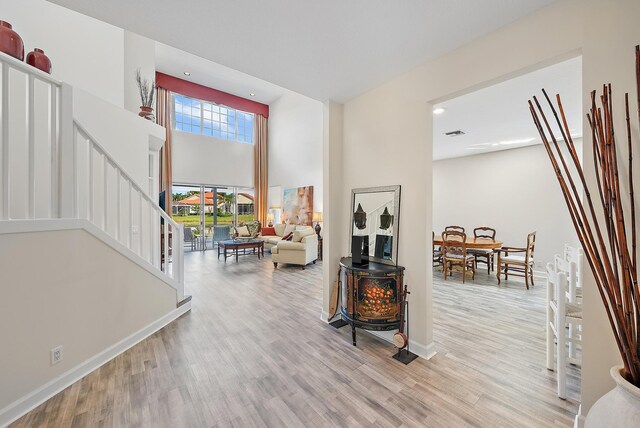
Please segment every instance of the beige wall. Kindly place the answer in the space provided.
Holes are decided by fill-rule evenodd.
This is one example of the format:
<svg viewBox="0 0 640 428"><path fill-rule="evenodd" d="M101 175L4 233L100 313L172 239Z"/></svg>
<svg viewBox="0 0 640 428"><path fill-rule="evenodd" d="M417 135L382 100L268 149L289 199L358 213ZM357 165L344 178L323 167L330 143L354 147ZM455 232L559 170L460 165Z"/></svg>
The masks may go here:
<svg viewBox="0 0 640 428"><path fill-rule="evenodd" d="M556 4L465 46L451 53L415 69L344 104L344 132L342 193L331 195L342 200L347 208L351 188L397 184L403 185L400 219L399 263L406 267L406 280L412 293L410 298L412 339L422 349L431 349L433 345L432 301L431 294L432 273L430 265L432 218L432 105L437 101L473 90L576 54L581 42L581 17L575 13L578 1L569 1ZM346 255L348 222L344 222L340 246ZM325 287L332 279L325 276Z"/></svg>
<svg viewBox="0 0 640 428"><path fill-rule="evenodd" d="M314 189L314 211L322 211L323 202L322 161L323 133L323 106L320 102L293 92L287 92L276 101L270 105L268 159L269 157L269 186L278 186L282 189L301 187L312 185ZM270 206L278 201L269 201Z"/></svg>
<svg viewBox="0 0 640 428"><path fill-rule="evenodd" d="M333 285L337 275L340 258L346 255L346 251L343 247L342 239L343 235L348 228L349 218L346 211L350 200L342 198L343 188L342 180L343 174L343 105L333 102L324 102L323 109L323 184L324 189L323 198L323 228L322 232L323 240L323 308L322 319L326 320L330 303L330 289Z"/></svg>
<svg viewBox="0 0 640 428"><path fill-rule="evenodd" d="M0 410L79 365L95 355L157 320L176 308L176 291L84 230L69 230L52 232L0 234L0 269L2 273L0 285L0 341L3 350L0 354ZM64 360L54 366L50 366L50 349L60 345L64 346Z"/></svg>
<svg viewBox="0 0 640 428"><path fill-rule="evenodd" d="M89 92L119 107L123 107L124 91L123 78L124 56L124 30L44 0L22 0L18 1L0 0L0 7L3 20L12 24L15 31L22 37L25 47L25 55L35 47L43 49L52 62L52 77Z"/></svg>
<svg viewBox="0 0 640 428"><path fill-rule="evenodd" d="M640 43L640 26L637 21L640 16L640 3L636 0L620 0L605 2L594 0L586 0L586 5L583 51L583 104L585 113L591 104L587 93L596 88L600 94L602 84L611 82L614 93L614 114L619 141L619 155L621 160L627 158L624 116L624 93L629 92L632 106L635 101L636 88L635 79L634 46ZM589 339L583 342L582 397L584 414L601 395L613 386L608 369L611 365L621 363L598 292L593 281L590 277L589 287L585 287L583 302L583 327L585 336ZM632 130L636 147L640 138L638 134L637 121L632 120ZM584 159L592 159L592 153L589 144L585 144ZM588 173L591 189L596 190L594 173ZM638 171L638 153L636 148L633 170ZM585 135L591 135L586 120L583 128ZM635 188L640 184L636 173ZM637 110L631 107L633 119ZM605 27L609 31L601 31Z"/></svg>
<svg viewBox="0 0 640 428"><path fill-rule="evenodd" d="M254 188L253 177L254 145L209 136L173 130L172 134L173 154L173 182L183 184L196 184L234 186L248 188Z"/></svg>
<svg viewBox="0 0 640 428"><path fill-rule="evenodd" d="M400 233L399 262L407 268L407 282L411 291L411 326L413 339L426 346L430 345L433 336L431 287L432 275L429 262L432 221L432 189L431 152L433 143L431 110L434 103L576 55L583 51L583 83L585 91L606 81L624 84L617 87L617 93L632 89L633 48L640 40L640 28L634 20L640 15L640 2L633 0L620 0L609 2L566 0L554 4L378 87L344 104L343 190L330 196L348 207L350 189L356 187L398 184L403 186ZM585 315L584 409L588 409L596 397L610 389L612 383L607 380L609 366L615 362L615 351L604 338L608 337L608 326L603 322L601 304L590 295L593 285L586 284ZM343 234L332 239L339 239L342 250L346 253L347 222L343 222ZM333 278L325 276L325 287L329 287ZM608 31L602 31L603 25L608 26Z"/></svg>
<svg viewBox="0 0 640 428"><path fill-rule="evenodd" d="M156 62L155 53L155 41L131 32L124 30L124 71L123 76L124 94L124 108L136 114L140 112L141 101L138 86L136 80L136 72L139 68L142 77L150 81L155 81ZM153 106L155 110L155 100Z"/></svg>
<svg viewBox="0 0 640 428"><path fill-rule="evenodd" d="M505 245L522 247L526 245L526 237L529 232L536 231L535 263L537 271L544 271L547 262L552 261L555 254L561 254L565 243L579 245L561 191L546 152L542 144L527 147L437 161L433 161L433 230L438 234L448 225L459 225L465 227L468 235L473 233L473 227L488 226L497 229L497 238L503 241ZM581 140L575 142L581 150Z"/></svg>

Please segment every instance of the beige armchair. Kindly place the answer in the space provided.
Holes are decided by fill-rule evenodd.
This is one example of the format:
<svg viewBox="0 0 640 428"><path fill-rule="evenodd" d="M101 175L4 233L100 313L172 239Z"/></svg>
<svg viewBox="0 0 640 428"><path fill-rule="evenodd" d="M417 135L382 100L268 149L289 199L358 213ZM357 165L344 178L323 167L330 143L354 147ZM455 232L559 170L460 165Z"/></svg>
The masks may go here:
<svg viewBox="0 0 640 428"><path fill-rule="evenodd" d="M292 241L279 241L276 245L271 248L272 258L275 268L277 268L278 263L300 265L304 268L307 264L311 263L315 264L318 257L318 238L313 228L309 227L302 228L298 227L294 233Z"/></svg>

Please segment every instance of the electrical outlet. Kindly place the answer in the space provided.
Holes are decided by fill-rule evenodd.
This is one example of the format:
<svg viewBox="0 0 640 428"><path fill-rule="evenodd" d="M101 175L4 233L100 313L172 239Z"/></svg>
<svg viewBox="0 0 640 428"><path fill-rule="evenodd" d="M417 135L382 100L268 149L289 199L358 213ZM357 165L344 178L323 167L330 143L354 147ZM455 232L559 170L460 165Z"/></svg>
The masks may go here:
<svg viewBox="0 0 640 428"><path fill-rule="evenodd" d="M131 227L133 235L134 234L138 234L139 232L139 227L136 225L135 225Z"/></svg>
<svg viewBox="0 0 640 428"><path fill-rule="evenodd" d="M59 346L52 349L51 350L51 365L54 365L60 362L63 358L63 346Z"/></svg>

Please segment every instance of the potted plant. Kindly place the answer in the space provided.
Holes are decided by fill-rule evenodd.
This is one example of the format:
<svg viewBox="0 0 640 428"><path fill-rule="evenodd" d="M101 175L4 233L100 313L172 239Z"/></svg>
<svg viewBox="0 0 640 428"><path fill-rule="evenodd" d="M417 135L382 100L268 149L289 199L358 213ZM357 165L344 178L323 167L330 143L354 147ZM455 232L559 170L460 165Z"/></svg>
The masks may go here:
<svg viewBox="0 0 640 428"><path fill-rule="evenodd" d="M149 81L148 79L142 77L140 70L141 69L137 69L136 74L136 80L141 100L141 103L139 115L140 116L148 120L154 120L153 110L153 106L155 94L155 81L153 80Z"/></svg>
<svg viewBox="0 0 640 428"><path fill-rule="evenodd" d="M614 133L613 106L611 85L603 85L601 97L596 97L596 91L591 92L591 107L587 117L592 132L593 162L597 191L593 197L585 178L584 171L574 145L559 94L554 104L545 91L543 95L554 118L549 120L535 95L529 102L530 111L552 165L561 188L577 234L592 272L603 303L624 365L611 368L611 374L617 386L597 401L586 416L585 427L636 427L640 418L640 289L638 282L636 235L636 220L632 158L633 150L629 101L629 96L625 93L626 133ZM618 163L624 160L619 154L615 136L624 135L628 153L628 170L626 187ZM638 118L640 121L640 47L636 45L636 79L638 103ZM629 198L628 202L621 197L628 192ZM553 121L559 129L554 134ZM584 201L580 188L584 189Z"/></svg>

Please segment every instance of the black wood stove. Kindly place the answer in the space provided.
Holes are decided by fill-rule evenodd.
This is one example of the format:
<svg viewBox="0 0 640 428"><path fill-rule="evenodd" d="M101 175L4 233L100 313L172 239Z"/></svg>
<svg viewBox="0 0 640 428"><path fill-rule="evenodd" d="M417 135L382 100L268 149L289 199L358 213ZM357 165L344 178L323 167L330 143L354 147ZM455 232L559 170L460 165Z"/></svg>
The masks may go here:
<svg viewBox="0 0 640 428"><path fill-rule="evenodd" d="M402 301L402 294L404 267L370 262L364 265L355 265L350 257L340 259L340 290L341 296L340 310L342 319L352 327L352 335L353 345L356 346L356 327L368 330L383 331L399 329L400 325L400 309Z"/></svg>

